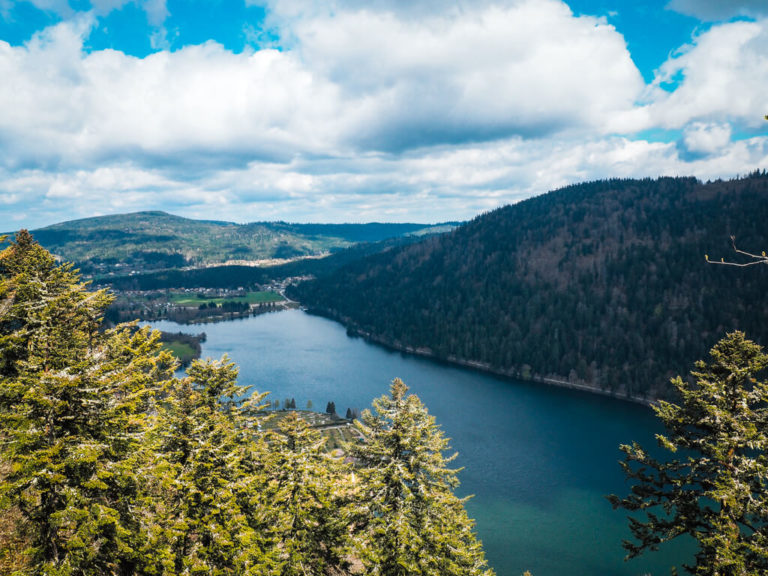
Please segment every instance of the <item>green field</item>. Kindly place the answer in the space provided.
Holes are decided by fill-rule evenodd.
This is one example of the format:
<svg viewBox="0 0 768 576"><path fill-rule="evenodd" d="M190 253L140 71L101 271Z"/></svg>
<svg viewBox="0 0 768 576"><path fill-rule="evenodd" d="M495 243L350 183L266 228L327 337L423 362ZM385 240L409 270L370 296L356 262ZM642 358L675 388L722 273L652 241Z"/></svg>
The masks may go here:
<svg viewBox="0 0 768 576"><path fill-rule="evenodd" d="M184 293L172 293L169 298L170 302L178 306L197 307L201 304L207 304L211 303L220 304L224 302L245 302L249 304L255 304L280 302L285 300L279 293L268 291L260 291L256 292L249 292L244 296L210 297L200 297L196 294Z"/></svg>
<svg viewBox="0 0 768 576"><path fill-rule="evenodd" d="M193 359L195 355L195 350L187 343L173 341L175 342L162 342L162 348L170 352L177 358L181 360L188 357Z"/></svg>

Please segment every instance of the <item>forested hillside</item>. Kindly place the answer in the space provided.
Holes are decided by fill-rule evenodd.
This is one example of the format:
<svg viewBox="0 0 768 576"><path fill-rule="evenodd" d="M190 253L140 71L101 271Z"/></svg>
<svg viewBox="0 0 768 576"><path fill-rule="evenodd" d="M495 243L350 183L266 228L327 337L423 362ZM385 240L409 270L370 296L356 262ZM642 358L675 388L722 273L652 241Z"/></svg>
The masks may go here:
<svg viewBox="0 0 768 576"><path fill-rule="evenodd" d="M432 226L406 223L398 224L369 223L365 224L294 224L282 222L258 222L247 224L189 219L157 211L97 217L61 223L34 231L35 238L46 248L64 260L75 262L84 273L100 273L172 269L237 261L284 259L320 254L342 249L363 242L372 242L412 234L416 235L450 229L451 225Z"/></svg>
<svg viewBox="0 0 768 576"><path fill-rule="evenodd" d="M372 242L361 242L350 247L321 258L304 258L272 266L218 265L199 268L147 271L140 274L122 274L100 278L102 282L119 291L132 290L153 290L173 288L234 288L242 286L256 286L276 280L309 275L319 277L335 273L340 267L369 255L389 250L393 248L418 241L420 236L411 235Z"/></svg>
<svg viewBox="0 0 768 576"><path fill-rule="evenodd" d="M551 378L584 384L621 395L659 397L668 391L669 376L686 372L691 363L700 358L729 330L740 329L762 344L768 342L768 309L764 305L768 282L768 269L762 265L743 268L708 264L704 258L737 260L730 238L733 234L740 249L759 253L768 247L768 178L764 172L728 182L701 183L691 178L612 180L575 185L487 213L450 233L348 264L333 275L297 286L288 293L314 311L340 319L354 330L395 347L412 349L444 359L470 362L511 376Z"/></svg>

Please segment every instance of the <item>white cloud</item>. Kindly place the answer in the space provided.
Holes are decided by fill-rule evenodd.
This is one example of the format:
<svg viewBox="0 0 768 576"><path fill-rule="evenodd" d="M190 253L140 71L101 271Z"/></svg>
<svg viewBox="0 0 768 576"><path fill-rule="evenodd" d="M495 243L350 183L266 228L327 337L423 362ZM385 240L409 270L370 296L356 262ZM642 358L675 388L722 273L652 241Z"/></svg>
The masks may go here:
<svg viewBox="0 0 768 576"><path fill-rule="evenodd" d="M359 222L377 220L436 222L470 218L476 214L575 182L611 177L639 177L667 175L694 175L703 179L727 178L768 164L768 136L729 143L693 160L683 157L674 143L657 143L619 138L527 140L517 137L502 142L438 147L398 155L380 154L324 159L296 158L286 163L253 161L245 167L207 170L190 180L183 168L160 167L151 169L128 163L83 170L54 172L30 170L13 173L0 171L0 196L10 198L6 209L0 201L0 222L7 221L23 207L35 206L35 214L23 223L30 227L98 213L126 212L149 209L163 209L189 217L222 219L240 222L266 220Z"/></svg>
<svg viewBox="0 0 768 576"><path fill-rule="evenodd" d="M575 17L559 0L539 0L409 3L398 0L340 0L330 5L316 0L270 4L272 24L280 30L283 48L234 54L214 42L136 58L111 50L87 52L82 48L98 14L82 15L37 34L25 47L0 42L0 223L23 211L30 214L29 227L90 214L158 208L190 216L243 221L270 219L332 221L465 219L474 214L576 181L618 176L696 175L701 178L727 177L768 165L768 139L760 134L768 85L768 26L765 21L724 23L702 33L663 66L654 85L645 87L621 35L601 18ZM682 134L680 143L648 142L632 134L641 129L671 129ZM142 1L162 33L166 3ZM124 0L95 0L96 11L107 12L125 4ZM682 78L671 92L661 88L666 79Z"/></svg>
<svg viewBox="0 0 768 576"><path fill-rule="evenodd" d="M670 128L680 128L692 121L733 121L745 128L755 130L763 127L766 101L765 96L768 92L768 19L756 22L735 22L716 26L698 36L693 43L661 66L656 86L681 76L682 80L670 94L658 88L653 95L649 113L650 122L654 125Z"/></svg>
<svg viewBox="0 0 768 576"><path fill-rule="evenodd" d="M141 0L141 6L147 14L149 24L153 26L161 26L169 15L169 11L166 4L166 0Z"/></svg>
<svg viewBox="0 0 768 576"><path fill-rule="evenodd" d="M623 37L604 21L591 17L574 17L567 5L555 0L526 0L505 5L476 4L445 11L434 11L415 17L408 11L400 12L401 3L394 3L390 11L373 11L368 9L311 11L312 17L280 12L284 4L277 5L277 14L284 17L283 28L287 28L304 63L339 85L345 96L352 100L359 118L355 126L359 142L370 147L375 140L391 150L443 142L504 137L514 134L538 136L575 126L609 132L632 107L643 88L642 79L631 59Z"/></svg>
<svg viewBox="0 0 768 576"><path fill-rule="evenodd" d="M266 156L291 155L297 151L316 152L332 150L335 135L334 120L339 114L335 87L304 68L292 54L270 50L253 53L234 54L213 43L187 47L174 53L158 52L140 60L109 49L88 54L82 52L82 38L88 33L90 20L85 19L56 25L35 36L26 47L12 47L0 41L0 76L7 80L0 84L0 110L14 110L14 114L0 114L0 138L13 142L1 163L27 165L62 164L73 168L117 157L160 161L185 152L209 155Z"/></svg>
<svg viewBox="0 0 768 576"><path fill-rule="evenodd" d="M683 142L687 150L693 153L702 154L712 154L721 150L730 142L731 136L731 129L730 125L724 124L708 124L697 122L686 127L684 134Z"/></svg>
<svg viewBox="0 0 768 576"><path fill-rule="evenodd" d="M81 46L95 20L85 17L63 23L37 34L25 48L0 44L0 72L8 80L0 89L0 106L17 113L0 117L0 137L9 135L16 145L5 163L81 165L114 157L139 159L148 155L156 162L187 152L217 156L290 158L294 154L334 154L356 150L397 150L442 143L496 139L518 134L536 137L572 127L606 132L630 109L643 84L620 35L610 26L592 18L574 18L564 4L550 0L502 8L487 6L459 18L437 16L409 22L389 13L350 12L294 23L300 45L293 51L264 50L236 55L213 43L135 58L110 50L85 53Z"/></svg>

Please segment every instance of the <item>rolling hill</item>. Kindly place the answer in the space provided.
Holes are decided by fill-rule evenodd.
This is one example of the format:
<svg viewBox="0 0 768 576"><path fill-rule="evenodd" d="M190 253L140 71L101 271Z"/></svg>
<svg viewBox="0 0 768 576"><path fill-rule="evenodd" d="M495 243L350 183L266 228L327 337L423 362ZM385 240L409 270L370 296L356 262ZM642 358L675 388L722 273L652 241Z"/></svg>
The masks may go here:
<svg viewBox="0 0 768 576"><path fill-rule="evenodd" d="M266 260L287 260L305 256L325 254L349 247L362 242L375 242L389 238L428 233L450 229L453 225L395 224L372 223L366 224L293 224L282 222L261 222L246 224L188 219L162 212L152 211L90 218L61 223L32 231L37 241L61 259L74 262L86 274L102 274L208 266L213 264L236 263L240 264Z"/></svg>

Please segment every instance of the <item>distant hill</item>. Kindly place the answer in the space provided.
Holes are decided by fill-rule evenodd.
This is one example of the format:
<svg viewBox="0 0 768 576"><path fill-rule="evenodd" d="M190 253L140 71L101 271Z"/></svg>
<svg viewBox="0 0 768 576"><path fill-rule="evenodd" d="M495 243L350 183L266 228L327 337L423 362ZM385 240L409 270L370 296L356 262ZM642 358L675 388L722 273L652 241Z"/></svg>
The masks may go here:
<svg viewBox="0 0 768 576"><path fill-rule="evenodd" d="M729 238L734 234L740 249L759 253L768 247L768 177L758 172L748 178L703 184L691 178L612 180L575 185L490 212L448 233L347 264L334 274L293 288L288 294L315 311L339 319L353 330L389 345L524 378L555 379L624 395L656 398L667 394L669 376L688 373L695 360L704 358L711 346L729 330L742 329L751 338L768 345L768 266L762 265L740 268L707 264L705 258L736 260Z"/></svg>
<svg viewBox="0 0 768 576"><path fill-rule="evenodd" d="M261 222L241 225L229 222L194 220L156 211L89 218L67 222L32 231L33 235L44 247L64 260L75 262L84 273L97 274L120 273L229 263L239 263L273 259L289 259L332 252L363 242L375 242L389 238L451 229L451 225L397 224L372 223L368 224L293 224L282 222Z"/></svg>
<svg viewBox="0 0 768 576"><path fill-rule="evenodd" d="M305 258L273 266L263 267L236 265L215 265L199 268L149 271L139 274L124 274L101 278L101 282L119 291L137 290L144 291L179 288L217 288L256 287L273 282L295 277L308 276L322 277L333 274L341 267L366 256L418 241L422 237L414 235L410 235L373 242L361 242L345 249L340 250L322 258Z"/></svg>

